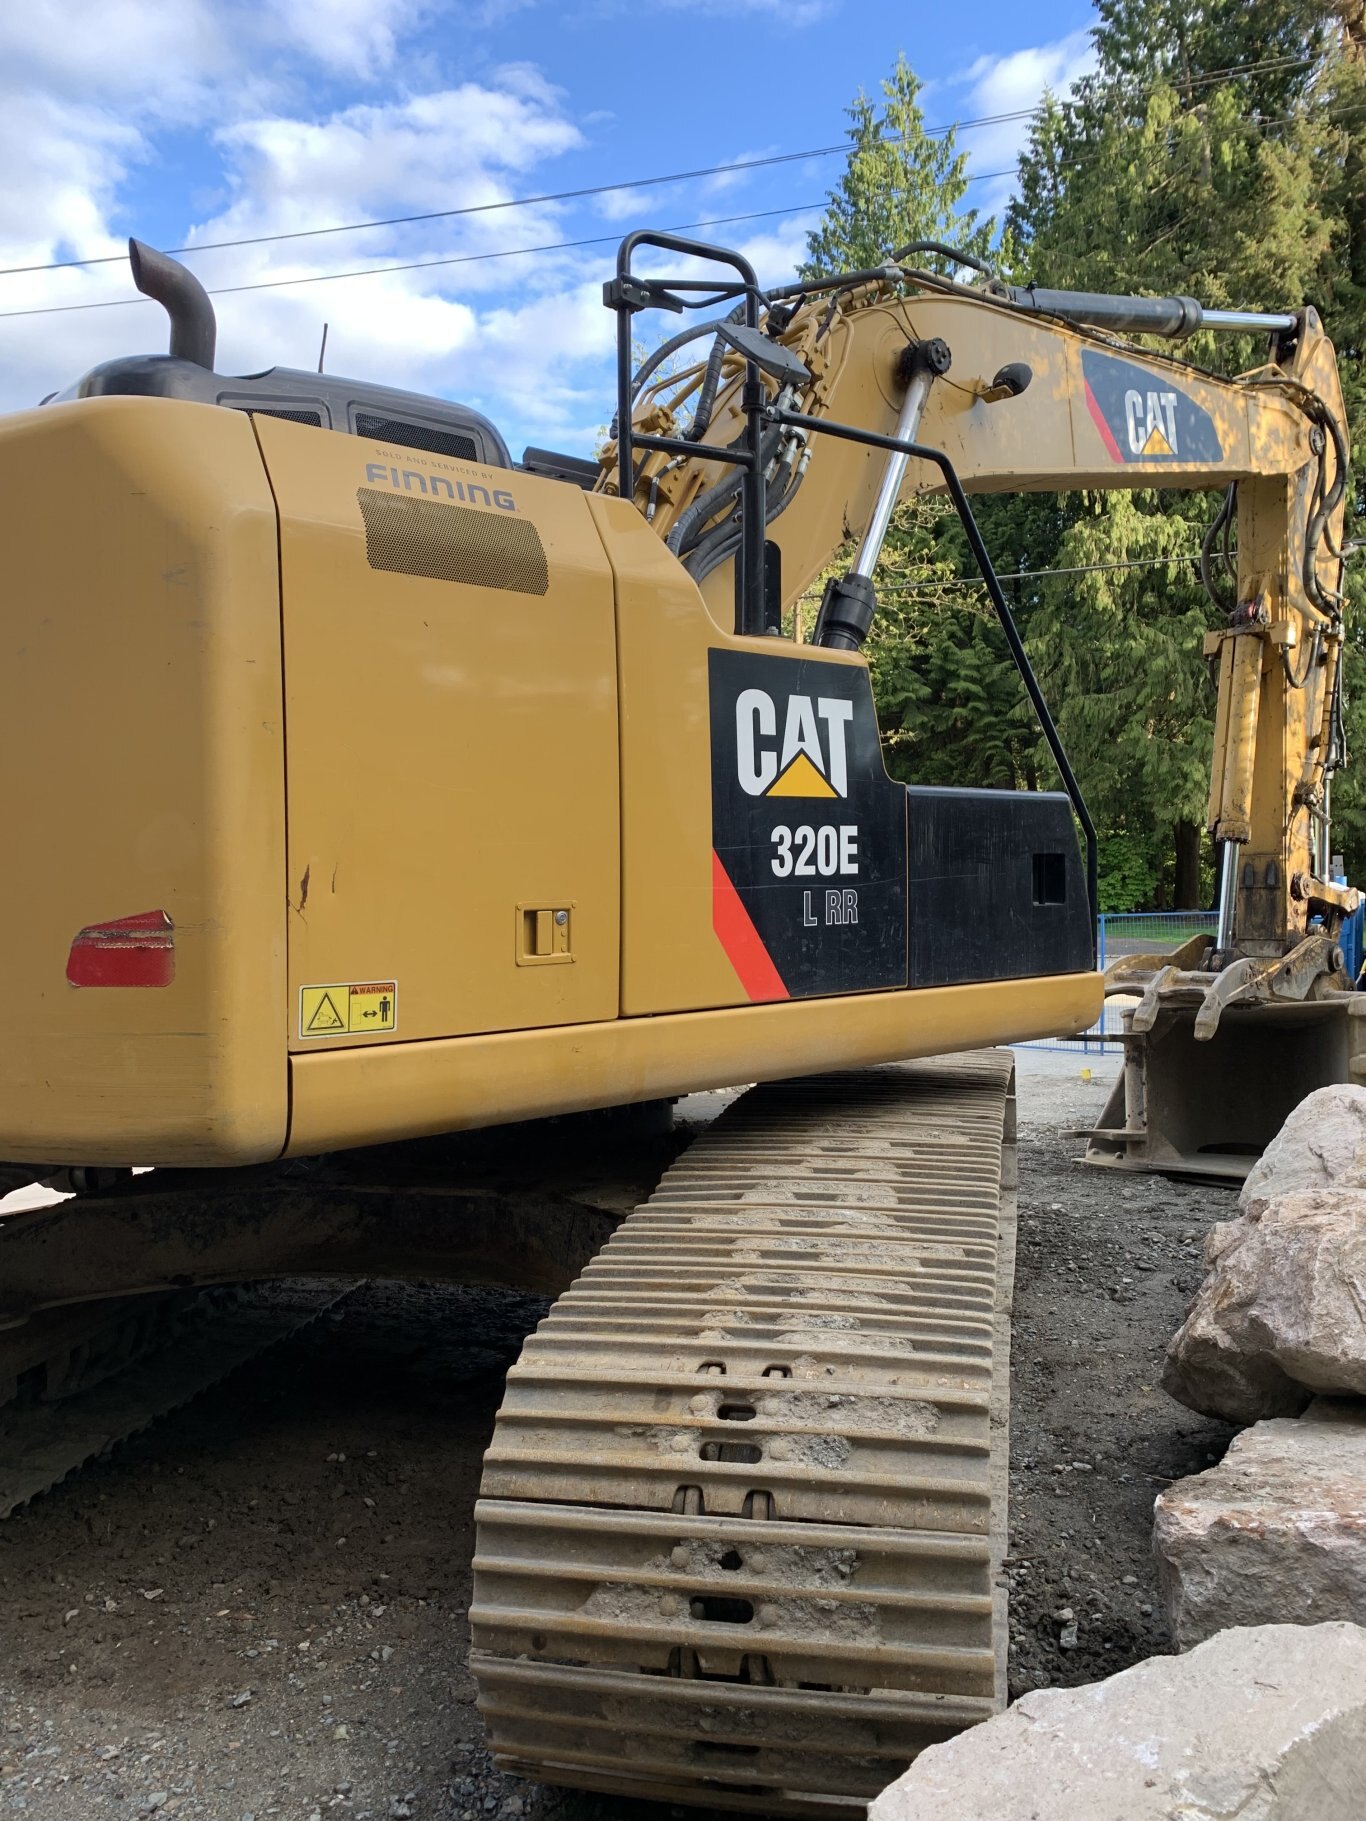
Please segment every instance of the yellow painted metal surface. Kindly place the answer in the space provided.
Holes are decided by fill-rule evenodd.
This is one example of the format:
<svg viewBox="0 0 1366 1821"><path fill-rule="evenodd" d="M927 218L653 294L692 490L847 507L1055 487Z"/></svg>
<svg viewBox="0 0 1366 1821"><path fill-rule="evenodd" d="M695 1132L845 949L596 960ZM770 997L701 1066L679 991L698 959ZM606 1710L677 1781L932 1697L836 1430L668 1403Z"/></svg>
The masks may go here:
<svg viewBox="0 0 1366 1821"><path fill-rule="evenodd" d="M619 942L617 686L611 573L585 495L576 488L260 416L255 423L280 512L286 690L290 992L295 1046L400 1042L616 1016ZM394 980L401 1011L396 1032L303 1031L301 990L320 983ZM523 965L525 906L567 910L572 939L567 964ZM443 571L519 581L515 588L451 579Z"/></svg>
<svg viewBox="0 0 1366 1821"><path fill-rule="evenodd" d="M1102 1003L1102 977L1091 973L760 1005L430 1043L297 1054L291 1060L293 1118L289 1151L298 1155L399 1137L413 1137L678 1094L737 1081L763 1080L1015 1042L1031 1036L1076 1034L1095 1022Z"/></svg>
<svg viewBox="0 0 1366 1821"><path fill-rule="evenodd" d="M162 400L108 399L46 408L0 420L0 540L5 566L0 702L0 778L4 779L3 922L7 987L0 999L0 1157L19 1161L211 1163L254 1161L277 1154L285 1140L287 1088L283 748L275 512L248 419L225 409ZM162 909L174 923L174 982L161 988L72 987L65 979L69 947L82 927Z"/></svg>
<svg viewBox="0 0 1366 1821"><path fill-rule="evenodd" d="M634 508L601 494L589 497L615 572L618 612L622 769L622 1012L627 1016L745 1004L748 998L713 928L712 821L712 760L708 705L708 654L711 649L752 650L767 656L810 661L812 651L774 638L739 638L719 625L690 577ZM852 654L820 652L820 660L863 668L866 660Z"/></svg>
<svg viewBox="0 0 1366 1821"><path fill-rule="evenodd" d="M951 372L931 389L919 439L947 453L969 493L1076 488L1203 487L1249 476L1281 474L1304 460L1306 422L1290 401L1270 390L1228 384L1163 355L1120 346L1105 349L1146 374L1153 388L1178 386L1184 397L1209 416L1224 451L1219 459L1115 461L1089 405L1082 354L1104 346L1085 332L1022 314L985 297L927 291L901 299L861 302L857 293L818 341L814 334L824 315L823 304L807 318L806 333L785 336L816 376L819 417L893 435L905 387L896 378L897 362L909 340L943 338L953 354ZM783 593L788 606L817 577L849 533L866 524L886 459L880 451L816 434L799 502L776 518L767 533L783 551ZM655 519L656 530L666 534L678 511L721 476L720 464L696 462ZM984 396L1001 366L1018 361L1033 375L1023 395L988 402ZM727 561L708 576L703 589L719 620L729 619L734 567ZM739 433L738 384L723 396L708 438L722 445ZM942 492L940 471L929 463L910 462L902 494Z"/></svg>
<svg viewBox="0 0 1366 1821"><path fill-rule="evenodd" d="M5 936L14 984L0 1002L0 1158L62 1162L231 1163L379 1140L1085 1028L1099 1007L1093 974L752 1005L713 927L710 651L811 662L809 649L733 635L730 564L697 589L659 535L704 472L670 481L653 525L631 505L567 485L272 419L166 400L103 399L27 413L0 423L0 523L7 559L6 663L0 669L0 774L7 780ZM809 354L821 386L815 412L890 431L901 399L894 363L908 336L944 335L955 351L951 378L936 384L923 435L951 454L969 488L1241 481L1239 597L1264 605L1262 664L1225 652L1217 794L1229 819L1244 815L1257 895L1241 904L1241 929L1272 948L1303 930L1306 904L1291 885L1312 867L1312 811L1322 802L1323 727L1338 647L1330 638L1296 690L1312 619L1296 569L1311 479L1305 418L1272 381L1229 386L1134 350L1160 387L1166 374L1217 428L1220 459L1132 460L1087 403L1083 336L982 302L936 293L853 308ZM789 600L866 517L883 457L817 436L802 499L774 522ZM85 926L156 910L174 922L175 981L161 988L70 987L64 974L71 940ZM1297 374L1339 403L1331 347L1312 321L1296 354ZM985 400L994 368L1011 359L1033 368L1023 397ZM825 651L821 663L862 669L862 658ZM939 484L913 462L907 488ZM728 439L725 401L712 435Z"/></svg>

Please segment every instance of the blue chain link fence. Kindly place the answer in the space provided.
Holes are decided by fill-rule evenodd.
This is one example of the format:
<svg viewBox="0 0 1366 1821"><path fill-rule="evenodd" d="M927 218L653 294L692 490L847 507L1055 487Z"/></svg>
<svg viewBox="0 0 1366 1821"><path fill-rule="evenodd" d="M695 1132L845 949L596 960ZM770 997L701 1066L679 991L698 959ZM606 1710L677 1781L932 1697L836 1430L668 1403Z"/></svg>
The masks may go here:
<svg viewBox="0 0 1366 1821"><path fill-rule="evenodd" d="M1165 913L1142 912L1102 915L1097 919L1097 956L1100 969L1125 956L1173 953L1195 934L1216 932L1215 913L1182 911ZM1112 998L1104 1003L1099 1021L1090 1030L1073 1038L1043 1039L1025 1046L1080 1051L1118 1050L1122 1032L1122 1015L1127 1001Z"/></svg>

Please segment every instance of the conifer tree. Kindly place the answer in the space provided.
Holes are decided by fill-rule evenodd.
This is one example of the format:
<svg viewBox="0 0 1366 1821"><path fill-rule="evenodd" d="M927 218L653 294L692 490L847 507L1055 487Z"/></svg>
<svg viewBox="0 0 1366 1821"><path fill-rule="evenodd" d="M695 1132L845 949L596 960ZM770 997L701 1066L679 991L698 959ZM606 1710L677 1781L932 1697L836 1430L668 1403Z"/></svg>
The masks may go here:
<svg viewBox="0 0 1366 1821"><path fill-rule="evenodd" d="M1321 0L1097 0L1097 67L1065 105L1049 99L1036 119L1009 219L1024 270L1040 282L1059 287L1195 296L1208 306L1283 309L1318 303L1339 346L1360 442L1361 268L1364 256L1359 145L1366 112L1351 114L1361 86L1344 56L1340 27ZM1073 517L1057 548L1061 569L1181 555L1171 568L1098 569L1047 588L1030 636L1076 765L1102 822L1148 838L1148 866L1184 905L1201 896L1197 865L1214 696L1179 679L1201 677L1200 636L1218 617L1202 600L1188 555L1197 549L1213 503L1199 495L1098 495ZM1232 374L1265 360L1265 341L1203 335L1180 350L1196 364ZM1347 785L1338 802L1351 820L1365 779Z"/></svg>
<svg viewBox="0 0 1366 1821"><path fill-rule="evenodd" d="M1020 687L985 596L975 582L952 509L942 500L912 500L896 508L876 580L881 601L868 649L888 765L897 776L916 782L1016 784L1034 765L1036 737L1030 714L1021 711ZM850 150L819 227L809 235L805 278L875 267L912 241L933 240L987 258L997 235L997 223L961 206L970 181L953 132L927 134L918 98L921 83L901 55L876 104L862 91L848 108ZM833 567L844 568L851 552L844 551Z"/></svg>
<svg viewBox="0 0 1366 1821"><path fill-rule="evenodd" d="M899 55L891 77L881 83L881 107L861 91L848 108L850 146L843 174L830 194L820 226L808 235L807 257L800 274L809 279L844 270L874 268L911 240L937 240L985 257L996 234L995 221L978 222L977 211L959 206L967 191L966 154L957 151L955 132L928 135L918 97L922 85L903 55Z"/></svg>

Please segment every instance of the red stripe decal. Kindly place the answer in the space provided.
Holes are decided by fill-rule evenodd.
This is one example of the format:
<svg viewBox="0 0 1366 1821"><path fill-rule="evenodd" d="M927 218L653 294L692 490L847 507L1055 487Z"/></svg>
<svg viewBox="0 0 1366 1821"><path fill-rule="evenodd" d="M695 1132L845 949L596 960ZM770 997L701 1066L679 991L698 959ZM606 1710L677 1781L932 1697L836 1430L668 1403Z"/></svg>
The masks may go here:
<svg viewBox="0 0 1366 1821"><path fill-rule="evenodd" d="M161 909L82 928L71 944L66 971L67 982L76 987L167 987L173 982L175 969L174 926L170 917Z"/></svg>
<svg viewBox="0 0 1366 1821"><path fill-rule="evenodd" d="M751 919L717 855L713 851L713 921L714 929L749 999L754 1003L789 999L790 995Z"/></svg>
<svg viewBox="0 0 1366 1821"><path fill-rule="evenodd" d="M1088 381L1085 385L1085 397L1090 414L1112 459L1123 464L1126 459L1108 423L1103 415Z"/></svg>

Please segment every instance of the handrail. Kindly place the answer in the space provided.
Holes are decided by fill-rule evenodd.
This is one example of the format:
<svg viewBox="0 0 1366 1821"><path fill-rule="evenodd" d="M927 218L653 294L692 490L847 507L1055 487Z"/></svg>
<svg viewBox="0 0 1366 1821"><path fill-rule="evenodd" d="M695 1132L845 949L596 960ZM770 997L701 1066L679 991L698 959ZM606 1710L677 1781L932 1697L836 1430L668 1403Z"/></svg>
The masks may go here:
<svg viewBox="0 0 1366 1821"><path fill-rule="evenodd" d="M1098 858L1096 829L1015 622L960 479L947 454L930 446L773 406L763 414L768 422L793 426L928 461L940 470L976 560L1017 669L1024 684L1085 838L1087 886L1093 932L1098 911Z"/></svg>
<svg viewBox="0 0 1366 1821"><path fill-rule="evenodd" d="M634 501L636 484L635 455L637 448L702 456L741 467L740 503L742 546L736 569L736 632L742 635L764 631L766 484L760 453L767 396L757 364L746 359L741 404L747 426L738 449L728 450L633 432L631 417L632 358L631 327L633 316L642 309L661 308L677 313L743 294L745 326L758 330L760 303L766 301L752 264L739 253L663 232L639 229L624 238L618 250L615 279L604 284L604 304L617 312L617 393L618 487L621 498ZM639 278L632 269L632 254L642 245L731 266L739 276L739 283L723 284L702 280L653 280Z"/></svg>

